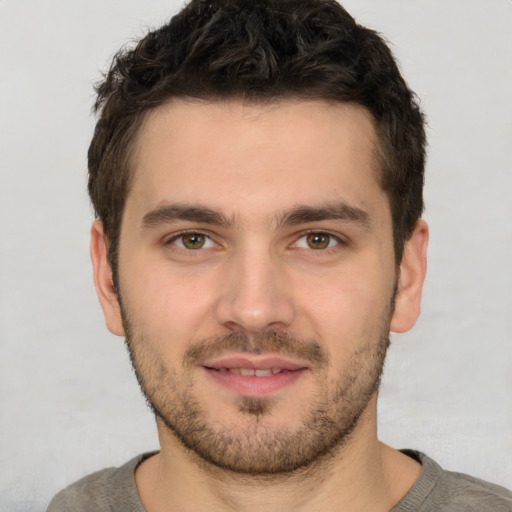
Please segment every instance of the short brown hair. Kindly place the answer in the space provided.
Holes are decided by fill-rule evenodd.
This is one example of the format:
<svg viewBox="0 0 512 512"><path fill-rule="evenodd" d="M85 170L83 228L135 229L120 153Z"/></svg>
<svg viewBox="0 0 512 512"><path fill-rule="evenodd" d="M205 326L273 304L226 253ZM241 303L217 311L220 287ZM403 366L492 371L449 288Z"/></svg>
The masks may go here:
<svg viewBox="0 0 512 512"><path fill-rule="evenodd" d="M96 89L98 94L95 109L99 117L89 151L89 192L96 215L102 221L109 243L109 260L116 273L119 237L123 211L130 184L130 151L143 119L149 112L174 97L195 98L213 101L234 98L255 102L265 102L286 98L321 99L355 103L363 106L374 116L379 142L379 162L381 166L381 184L388 197L393 221L395 256L398 263L401 259L403 248L423 210L423 190L426 140L423 117L414 95L405 82L387 45L377 33L360 25L335 0L192 0L186 7L161 28L151 31L132 48L120 51L114 58L110 69Z"/></svg>

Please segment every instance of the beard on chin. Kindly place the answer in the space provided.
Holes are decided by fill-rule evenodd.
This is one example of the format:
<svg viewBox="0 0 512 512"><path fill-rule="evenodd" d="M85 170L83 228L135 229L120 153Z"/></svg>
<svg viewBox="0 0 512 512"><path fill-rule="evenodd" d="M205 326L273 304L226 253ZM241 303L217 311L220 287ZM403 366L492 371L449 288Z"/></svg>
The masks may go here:
<svg viewBox="0 0 512 512"><path fill-rule="evenodd" d="M333 377L327 375L329 357L316 340L303 340L281 331L270 331L251 338L240 332L234 332L222 337L204 340L189 346L183 357L182 366L184 371L179 378L175 369L167 368L161 357L151 350L149 340L135 331L129 318L124 314L127 347L137 379L148 404L155 414L180 443L202 463L240 474L253 475L283 475L308 466L330 456L347 442L369 402L378 390L386 353L389 343L389 316L383 324L381 331L365 341L360 348L349 356L341 372ZM280 406L274 397L239 397L236 404L243 420L240 425L216 423L197 399L190 370L207 357L219 354L224 351L236 351L254 354L275 353L299 357L308 361L319 386L304 408L303 420L295 426L272 426L264 419Z"/></svg>

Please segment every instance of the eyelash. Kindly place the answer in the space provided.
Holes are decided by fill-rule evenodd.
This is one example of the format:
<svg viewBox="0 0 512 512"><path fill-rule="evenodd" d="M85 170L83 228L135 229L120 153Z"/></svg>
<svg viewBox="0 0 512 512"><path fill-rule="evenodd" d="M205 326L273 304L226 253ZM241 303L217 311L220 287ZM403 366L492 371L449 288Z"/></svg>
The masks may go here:
<svg viewBox="0 0 512 512"><path fill-rule="evenodd" d="M190 252L197 252L200 250L198 249L195 251L192 249L188 249L175 245L174 242L188 235L195 235L202 236L209 240L214 244L215 243L211 235L205 232L198 230L185 230L174 234L168 238L163 240L163 246L172 246L176 247L176 249L180 250L184 250Z"/></svg>
<svg viewBox="0 0 512 512"><path fill-rule="evenodd" d="M309 230L302 233L298 236L293 244L293 248L308 250L319 255L330 253L336 250L341 246L346 246L348 242L338 235L336 235L328 231L322 230L316 230L312 229L314 230ZM329 245L333 240L337 243L331 247L327 247L323 249L318 249L297 247L298 242L302 239L306 238L309 235L321 235L329 237Z"/></svg>
<svg viewBox="0 0 512 512"><path fill-rule="evenodd" d="M299 234L291 246L292 249L301 249L308 250L319 255L332 252L341 246L346 246L347 242L345 239L328 231L316 230L309 230ZM194 250L189 248L177 246L174 242L188 235L194 235L203 236L213 244L217 245L210 234L206 232L197 230L187 230L174 234L163 241L163 245L170 247L178 251L184 251L188 253L198 253L202 251L203 247ZM298 247L298 242L309 235L321 235L329 237L329 246L334 240L335 246L317 249L302 247ZM213 247L208 247L205 249L210 249Z"/></svg>

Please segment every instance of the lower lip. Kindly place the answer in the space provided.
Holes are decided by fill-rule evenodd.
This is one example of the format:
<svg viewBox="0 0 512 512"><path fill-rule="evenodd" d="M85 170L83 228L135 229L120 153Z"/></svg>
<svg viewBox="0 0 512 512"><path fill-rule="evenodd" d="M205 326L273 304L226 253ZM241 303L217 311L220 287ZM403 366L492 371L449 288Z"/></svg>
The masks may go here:
<svg viewBox="0 0 512 512"><path fill-rule="evenodd" d="M244 376L226 371L221 371L209 368L204 368L208 374L218 383L243 396L254 397L265 396L283 389L292 384L306 372L306 368L295 370L285 370L279 373L267 376L260 377L252 376Z"/></svg>

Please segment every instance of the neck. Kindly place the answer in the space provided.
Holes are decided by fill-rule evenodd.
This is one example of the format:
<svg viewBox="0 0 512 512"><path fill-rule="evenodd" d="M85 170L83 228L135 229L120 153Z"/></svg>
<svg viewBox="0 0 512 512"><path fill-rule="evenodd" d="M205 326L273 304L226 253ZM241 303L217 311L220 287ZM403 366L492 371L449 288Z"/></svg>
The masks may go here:
<svg viewBox="0 0 512 512"><path fill-rule="evenodd" d="M200 512L225 511L230 510L242 512L293 510L299 512L346 510L355 511L388 511L405 495L419 475L420 467L415 461L379 442L376 433L376 417L375 406L366 410L351 437L346 443L310 466L285 475L249 476L226 471L209 465L183 447L166 427L158 422L161 447L161 452L142 463L136 473L136 484L147 512L176 510Z"/></svg>

